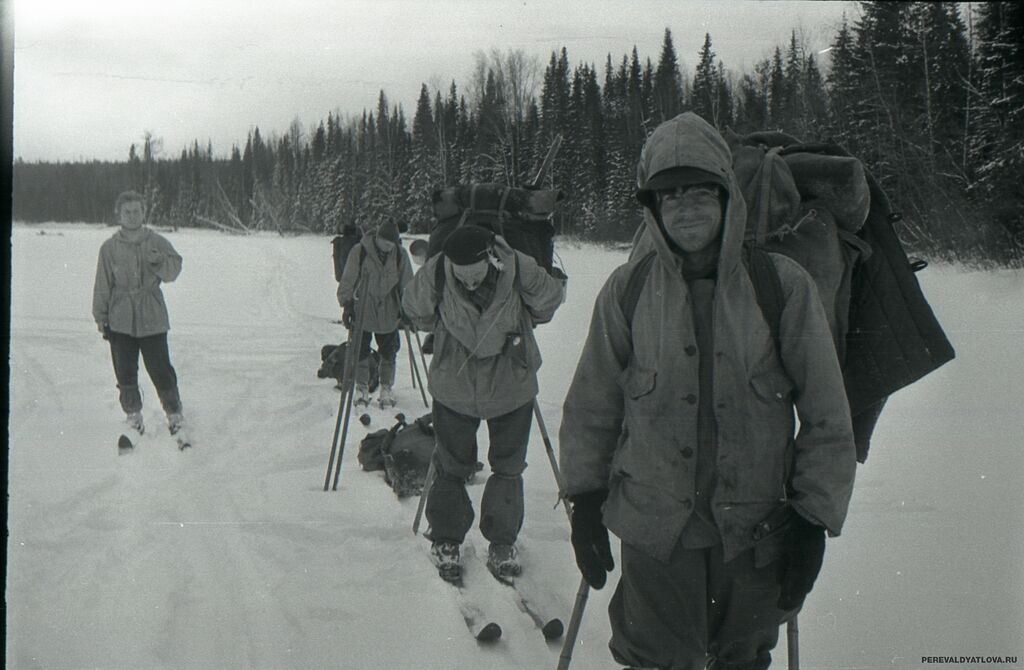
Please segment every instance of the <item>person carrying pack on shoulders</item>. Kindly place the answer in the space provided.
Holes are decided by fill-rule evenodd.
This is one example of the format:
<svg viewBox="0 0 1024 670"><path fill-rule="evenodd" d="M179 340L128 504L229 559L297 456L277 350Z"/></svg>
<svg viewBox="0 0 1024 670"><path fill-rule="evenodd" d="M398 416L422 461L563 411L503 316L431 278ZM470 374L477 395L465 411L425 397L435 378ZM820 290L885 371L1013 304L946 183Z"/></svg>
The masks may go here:
<svg viewBox="0 0 1024 670"><path fill-rule="evenodd" d="M671 668L761 669L769 667L780 624L798 612L821 567L826 534L839 535L847 512L856 466L850 415L832 334L812 279L796 262L777 254L765 254L777 275L783 306L775 335L760 305L760 294L744 256L745 205L731 167L730 151L720 134L699 116L687 112L660 125L646 141L638 168L638 197L644 206L644 227L655 251L615 269L598 295L587 339L564 406L560 435L560 466L572 508L572 544L582 575L593 588L602 588L613 563L607 531L621 538L621 578L609 606L612 634L609 647L616 661L636 667ZM633 305L626 304L633 275L643 277ZM794 406L801 424L795 435Z"/></svg>
<svg viewBox="0 0 1024 670"><path fill-rule="evenodd" d="M456 583L461 577L460 547L475 518L465 481L476 472L477 452L476 433L481 420L487 421L490 438L488 458L491 470L481 501L480 530L489 543L488 568L499 578L516 576L520 570L515 543L524 519L523 478L541 355L533 333L533 323L549 321L564 299L564 284L540 267L531 256L512 249L502 237L477 225L463 225L450 234L441 250L422 266L403 296L404 312L416 328L435 333L434 351L428 373L428 388L433 398L432 413L437 445L434 460L436 475L428 493L426 512L432 543L431 554L442 578Z"/></svg>
<svg viewBox="0 0 1024 670"><path fill-rule="evenodd" d="M356 321L355 315L358 310L365 310L356 374L354 404L358 406L367 406L370 401L370 342L375 337L380 360L379 365L380 390L379 401L381 408L394 407L397 401L393 391L397 354L400 349L401 302L403 291L413 275L410 258L401 243L397 225L389 221L379 227L376 232L365 234L349 254L337 293L338 300L343 309L342 325L350 329ZM367 285L365 305L356 305L356 297L363 282Z"/></svg>

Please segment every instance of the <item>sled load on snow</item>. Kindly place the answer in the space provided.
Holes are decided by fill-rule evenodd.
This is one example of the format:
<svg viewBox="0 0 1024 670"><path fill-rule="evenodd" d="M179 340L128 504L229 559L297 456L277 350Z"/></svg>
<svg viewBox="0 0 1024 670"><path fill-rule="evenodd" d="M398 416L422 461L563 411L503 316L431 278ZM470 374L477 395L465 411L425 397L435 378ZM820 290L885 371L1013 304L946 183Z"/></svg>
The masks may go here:
<svg viewBox="0 0 1024 670"><path fill-rule="evenodd" d="M342 386L345 370L345 364L348 341L338 345L325 345L320 349L321 365L317 372L317 377L321 379L332 378L336 380L338 389ZM368 388L371 393L376 391L379 384L379 355L377 351L371 348L369 358L369 367L370 375Z"/></svg>
<svg viewBox="0 0 1024 670"><path fill-rule="evenodd" d="M804 143L782 132L757 132L742 136L727 130L723 135L732 151L733 168L747 207L745 247L783 254L800 263L814 280L827 315L842 368L853 424L859 462L866 461L872 433L889 394L909 385L953 359L956 355L922 292L915 275L927 263L909 260L893 227L902 217L894 210L879 183L859 161L836 143ZM762 311L770 327L779 320L782 305L774 306L760 272L748 265ZM652 250L641 229L637 233L632 257L638 257Z"/></svg>
<svg viewBox="0 0 1024 670"><path fill-rule="evenodd" d="M364 471L383 471L385 481L394 491L399 498L421 494L434 447L435 438L432 423L432 416L430 412L410 423L405 423L404 416L399 414L393 427L369 433L360 443L358 459Z"/></svg>

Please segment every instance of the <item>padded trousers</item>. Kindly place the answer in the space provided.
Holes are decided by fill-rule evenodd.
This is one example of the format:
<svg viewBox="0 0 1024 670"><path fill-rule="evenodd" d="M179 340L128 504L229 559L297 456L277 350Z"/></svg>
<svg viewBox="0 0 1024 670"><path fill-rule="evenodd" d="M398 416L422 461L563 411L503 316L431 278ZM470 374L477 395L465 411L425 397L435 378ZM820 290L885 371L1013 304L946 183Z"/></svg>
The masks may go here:
<svg viewBox="0 0 1024 670"><path fill-rule="evenodd" d="M755 567L753 549L745 551L728 563L724 563L721 543L707 549L685 549L678 544L666 564L622 542L621 553L621 578L609 605L612 635L609 646L616 661L630 666L677 670L703 670L710 659L715 670L762 670L770 665L770 652L777 644L780 626L791 613L779 610L776 603L780 592L782 561L777 560L760 568Z"/></svg>
<svg viewBox="0 0 1024 670"><path fill-rule="evenodd" d="M461 544L473 523L474 513L466 488L467 479L476 472L477 452L478 448L476 435L481 419L461 414L434 400L432 410L437 447L434 455L435 478L428 495L425 513L431 529L431 539L435 541L449 541ZM522 474L526 466L526 455L533 414L533 401L508 413L487 420L490 441L488 456L491 474L486 482L481 502L480 531L489 542L499 544L514 544L524 519L524 498Z"/></svg>

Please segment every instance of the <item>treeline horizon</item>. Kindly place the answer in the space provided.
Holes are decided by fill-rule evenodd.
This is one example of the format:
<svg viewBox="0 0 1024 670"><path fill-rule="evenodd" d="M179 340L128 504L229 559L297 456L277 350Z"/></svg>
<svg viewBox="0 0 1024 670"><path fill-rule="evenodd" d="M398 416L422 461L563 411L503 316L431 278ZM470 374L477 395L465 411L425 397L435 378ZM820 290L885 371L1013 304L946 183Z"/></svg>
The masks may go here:
<svg viewBox="0 0 1024 670"><path fill-rule="evenodd" d="M781 130L805 142L835 142L860 158L878 179L903 217L897 228L908 250L933 259L1016 267L1024 265L1024 67L1024 9L1015 2L980 2L964 17L957 2L863 2L860 18L845 20L830 42L827 70L792 31L790 40L746 72L733 72L715 55L712 35L706 34L693 73L682 74L668 27L656 62L633 51L600 64L571 63L566 47L552 53L546 64L519 51L478 53L469 83L433 91L424 83L411 117L381 89L376 108L348 118L332 113L307 131L296 121L282 134L251 130L243 147L233 146L227 158L214 158L211 144L195 141L174 158L163 157L160 139L147 134L140 146L130 145L126 161L14 162L14 220L113 222L113 198L128 187L145 194L151 224L174 227L204 226L228 230L331 233L348 223L369 227L389 218L407 224L410 232L427 232L432 222L431 191L466 181L528 185L556 134L565 141L543 184L566 194L554 218L557 233L598 241L629 240L642 219L634 194L636 166L645 138L661 121L692 110L723 131Z"/></svg>

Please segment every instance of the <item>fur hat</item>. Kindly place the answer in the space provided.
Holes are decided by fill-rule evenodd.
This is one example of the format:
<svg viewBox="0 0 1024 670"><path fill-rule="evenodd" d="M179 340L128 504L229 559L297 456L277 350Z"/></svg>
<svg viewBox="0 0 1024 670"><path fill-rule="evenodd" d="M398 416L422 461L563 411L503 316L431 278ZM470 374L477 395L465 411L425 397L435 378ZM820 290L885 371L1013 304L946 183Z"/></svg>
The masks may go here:
<svg viewBox="0 0 1024 670"><path fill-rule="evenodd" d="M487 258L487 253L493 243L495 236L493 232L480 226L472 225L463 225L452 232L444 243L443 250L444 255L455 265L469 265Z"/></svg>

